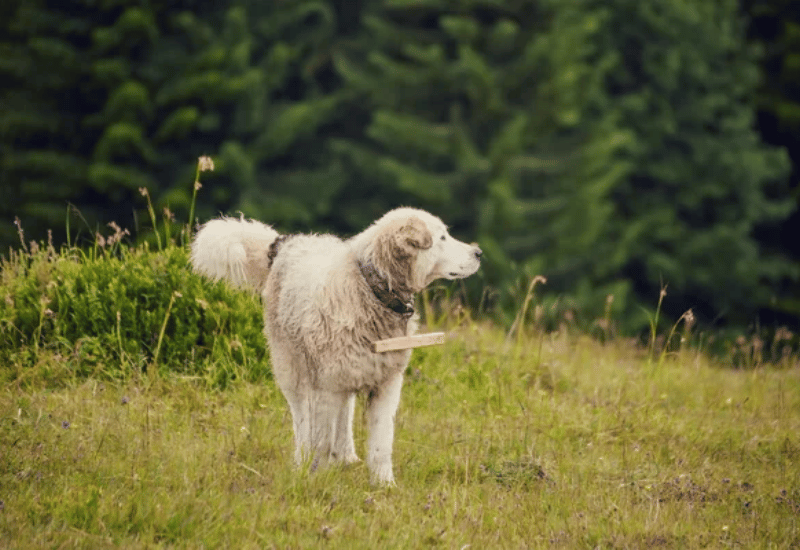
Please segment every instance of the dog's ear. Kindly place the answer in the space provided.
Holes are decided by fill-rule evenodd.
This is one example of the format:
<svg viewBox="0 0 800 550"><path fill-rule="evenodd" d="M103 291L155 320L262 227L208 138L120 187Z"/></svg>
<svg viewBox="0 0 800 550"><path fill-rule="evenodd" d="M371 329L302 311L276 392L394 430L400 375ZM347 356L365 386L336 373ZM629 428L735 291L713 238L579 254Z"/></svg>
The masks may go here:
<svg viewBox="0 0 800 550"><path fill-rule="evenodd" d="M422 250L431 248L433 243L432 236L425 223L417 217L410 217L401 228L397 236L397 241L400 247L411 252L415 250Z"/></svg>

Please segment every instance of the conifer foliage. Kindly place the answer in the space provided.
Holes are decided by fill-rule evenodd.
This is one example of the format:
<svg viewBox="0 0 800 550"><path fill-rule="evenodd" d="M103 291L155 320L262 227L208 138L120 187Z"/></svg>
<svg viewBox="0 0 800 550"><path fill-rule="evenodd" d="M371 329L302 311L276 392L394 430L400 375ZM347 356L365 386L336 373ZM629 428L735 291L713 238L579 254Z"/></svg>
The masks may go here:
<svg viewBox="0 0 800 550"><path fill-rule="evenodd" d="M753 235L757 225L785 217L792 205L781 194L788 166L784 152L762 144L753 129L752 96L759 79L754 51L746 45L735 1L644 3L620 0L605 3L544 1L443 3L435 0L423 0L373 9L363 17L366 33L361 45L337 56L337 69L350 86L361 92L370 120L363 139L335 144L361 181L372 181L372 196L389 190L446 213L449 221L475 232L487 253L487 278L501 289L526 289L519 276L547 275L550 289L598 315L612 294L615 308L635 315L635 296L657 298L661 284L668 284L677 307L694 307L709 316L732 313L744 305L764 304L770 299L769 285L791 271L785 260L761 254ZM504 293L518 304L521 294Z"/></svg>
<svg viewBox="0 0 800 550"><path fill-rule="evenodd" d="M546 275L548 292L563 305L597 317L613 294L616 317L641 325L638 303L653 304L663 283L670 286L666 307L694 308L701 317L751 312L771 300L775 282L797 276L789 262L759 247L753 232L785 219L793 205L785 187L789 161L781 150L764 145L753 130L754 92L758 84L757 54L747 43L736 0L641 1L475 0L323 0L142 3L131 0L76 0L68 5L49 0L13 1L3 9L0 78L7 83L0 92L0 189L8 199L0 207L8 220L18 215L33 237L42 238L44 229L63 227L65 202L77 204L87 219L124 222L139 187L147 187L159 205L184 214L190 199L194 160L203 153L215 157L217 172L205 182L197 217L238 210L287 230L329 229L352 233L397 204L417 205L442 215L460 238L479 241L485 252L484 279L471 289L476 302L483 286L493 288L506 312L516 311L531 278ZM0 229L0 239L12 240L14 227Z"/></svg>
<svg viewBox="0 0 800 550"><path fill-rule="evenodd" d="M608 100L597 107L617 113L622 125L636 137L626 156L633 166L629 176L614 190L613 199L618 219L631 232L629 257L623 273L631 279L649 287L649 295L657 295L657 281L668 282L684 307L695 307L698 312L735 319L740 308L770 302L775 283L793 271L783 258L761 250L754 234L758 226L786 218L793 206L787 192L788 158L784 150L762 144L754 126L754 101L759 79L756 51L744 41L744 22L737 10L737 1L640 3L630 0L618 0L605 10L604 51L616 51L617 61L606 77Z"/></svg>
<svg viewBox="0 0 800 550"><path fill-rule="evenodd" d="M339 97L316 89L316 73L305 62L322 52L335 29L331 9L322 2L299 1L288 4L240 1L213 3L200 0L146 3L129 0L59 2L14 0L4 8L10 16L2 22L5 38L0 41L0 80L7 82L0 91L0 189L7 199L0 207L6 220L18 215L31 237L42 238L46 229L63 230L67 202L78 207L93 233L96 223L112 221L129 226L139 188L147 188L159 206L168 207L173 214L186 214L191 195L192 174L197 157L206 153L217 158L217 173L204 192L200 217L265 200L272 205L269 214L307 210L298 206L298 178L282 177L277 166L290 164L298 154L307 164L313 164L299 144L330 117ZM8 223L0 229L0 240L7 245L14 241L15 228ZM265 171L274 174L267 193L261 194ZM318 204L324 192L314 197Z"/></svg>

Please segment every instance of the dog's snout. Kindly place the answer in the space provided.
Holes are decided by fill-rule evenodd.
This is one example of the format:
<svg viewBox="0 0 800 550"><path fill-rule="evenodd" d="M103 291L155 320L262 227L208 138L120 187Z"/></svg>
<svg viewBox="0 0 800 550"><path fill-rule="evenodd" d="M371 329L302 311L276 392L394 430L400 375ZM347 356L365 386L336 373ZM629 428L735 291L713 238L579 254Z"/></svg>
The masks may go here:
<svg viewBox="0 0 800 550"><path fill-rule="evenodd" d="M473 244L474 250L474 254L477 259L480 259L482 255L482 251L478 245L474 243Z"/></svg>

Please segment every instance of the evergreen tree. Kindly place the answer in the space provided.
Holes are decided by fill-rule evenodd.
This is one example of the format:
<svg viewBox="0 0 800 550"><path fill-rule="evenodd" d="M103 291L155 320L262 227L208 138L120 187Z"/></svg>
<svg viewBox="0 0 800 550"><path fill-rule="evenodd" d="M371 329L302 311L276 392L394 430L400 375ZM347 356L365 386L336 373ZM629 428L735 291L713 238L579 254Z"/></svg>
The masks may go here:
<svg viewBox="0 0 800 550"><path fill-rule="evenodd" d="M697 307L709 316L769 300L769 283L788 271L784 260L761 254L752 234L757 224L787 215L789 204L771 193L784 180L787 165L784 153L764 146L752 129L752 92L758 81L754 53L745 46L735 4L731 1L672 3L523 1L504 3L474 1L449 3L421 0L411 4L371 5L363 19L366 31L362 41L338 52L335 65L347 84L358 91L362 118L368 118L367 140L339 140L334 145L362 187L347 201L369 218L386 200L415 203L443 213L457 228L477 235L486 253L485 273L491 284L520 291L507 294L509 305L520 302L525 286L518 275L547 275L551 292L599 314L612 293L615 307L639 327L645 320L634 303L637 298L653 305L664 282L678 307Z"/></svg>
<svg viewBox="0 0 800 550"><path fill-rule="evenodd" d="M249 216L262 219L287 231L320 227L330 219L335 195L347 183L336 163L332 161L325 145L324 135L337 132L346 124L340 108L346 96L331 70L330 51L337 37L338 24L335 10L327 2L304 0L290 3L251 2L247 17L254 18L251 60L255 80L246 84L253 94L247 105L239 105L219 148L219 154L224 178L215 179L217 187L238 189L237 197L227 204ZM215 197L212 204L219 205Z"/></svg>
<svg viewBox="0 0 800 550"><path fill-rule="evenodd" d="M755 94L759 81L756 51L746 43L743 23L734 0L683 3L663 2L645 4L629 0L618 0L605 10L602 50L616 52L618 61L605 80L609 96L596 107L617 112L626 129L636 137L626 157L635 168L613 195L618 220L635 229L624 274L639 285L640 293L656 297L660 283L668 283L675 299L669 301L681 309L692 307L708 318L719 316L740 322L773 299L775 283L794 272L786 258L760 247L754 235L759 225L785 219L793 205L786 192L788 166L786 151L763 144L754 128Z"/></svg>
<svg viewBox="0 0 800 550"><path fill-rule="evenodd" d="M759 233L759 240L762 246L786 251L791 254L796 264L800 261L800 241L797 237L800 232L800 12L793 0L744 0L742 4L745 12L750 18L748 33L752 40L761 47L764 53L761 63L763 78L758 90L758 128L765 140L774 145L785 146L792 161L791 194L795 201L795 209L790 217L764 227ZM786 280L782 286L781 298L774 304L775 310L787 313L796 320L800 317L800 279Z"/></svg>
<svg viewBox="0 0 800 550"><path fill-rule="evenodd" d="M607 295L613 294L617 317L642 325L637 301L653 305L664 282L677 313L691 306L710 317L736 311L744 314L770 301L772 285L795 275L788 261L758 246L753 230L785 219L793 204L786 196L787 159L783 152L763 145L753 130L753 94L758 82L756 55L746 44L735 0L651 1L462 0L257 2L253 0L155 2L74 0L68 6L49 0L11 1L0 9L0 80L0 190L5 196L0 242L12 243L16 232L10 221L19 215L30 236L42 238L46 228L63 228L66 202L77 204L90 225L115 220L126 226L141 186L185 220L197 156L212 155L218 170L204 179L198 218L238 210L290 230L325 227L344 232L356 231L392 206L411 203L441 214L461 238L479 240L485 251L484 283L496 288L508 313L514 314L533 275L547 275L549 294L594 316L604 309Z"/></svg>
<svg viewBox="0 0 800 550"><path fill-rule="evenodd" d="M135 205L144 206L138 190L146 187L159 205L186 217L191 196L195 163L199 155L212 155L217 161L217 172L207 178L199 215L202 219L220 210L239 208L251 215L265 215L277 222L307 221L327 208L325 197L333 187L314 182L330 182L327 172L313 172L315 149L301 146L331 117L340 98L321 87L327 79L316 68L337 28L331 9L322 1L278 3L237 0L214 4L197 0L144 4L131 0L100 2L81 0L67 4L36 0L8 6L7 33L0 43L0 78L7 83L0 92L0 189L8 199L0 208L9 223L0 228L0 242L9 245L17 237L10 221L19 215L29 237L42 238L46 229L64 230L67 202L77 205L92 232L97 225L113 220L130 227ZM298 157L306 172L296 170Z"/></svg>

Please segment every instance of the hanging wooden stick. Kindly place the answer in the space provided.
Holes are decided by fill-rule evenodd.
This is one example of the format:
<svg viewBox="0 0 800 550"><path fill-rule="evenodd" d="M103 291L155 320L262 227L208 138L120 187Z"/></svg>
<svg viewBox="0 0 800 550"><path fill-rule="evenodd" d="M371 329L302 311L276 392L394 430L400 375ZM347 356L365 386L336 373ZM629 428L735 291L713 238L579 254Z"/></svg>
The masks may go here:
<svg viewBox="0 0 800 550"><path fill-rule="evenodd" d="M435 332L409 336L392 338L376 341L372 343L372 351L376 353L381 353L398 350L434 345L443 344L445 339L445 333L441 332Z"/></svg>

